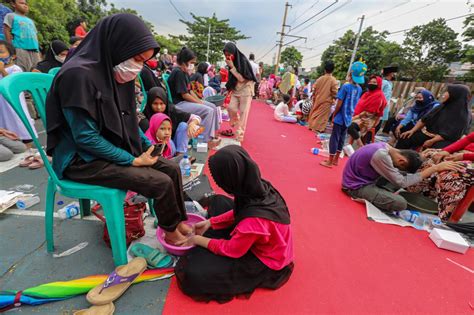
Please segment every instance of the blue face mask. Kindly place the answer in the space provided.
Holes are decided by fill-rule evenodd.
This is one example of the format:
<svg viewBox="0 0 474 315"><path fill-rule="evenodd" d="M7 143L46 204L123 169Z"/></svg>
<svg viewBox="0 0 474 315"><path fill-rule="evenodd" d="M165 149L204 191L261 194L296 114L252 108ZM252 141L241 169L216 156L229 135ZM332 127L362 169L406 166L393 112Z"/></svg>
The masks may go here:
<svg viewBox="0 0 474 315"><path fill-rule="evenodd" d="M10 63L11 59L11 57L6 57L8 58L0 58L0 61L4 63L6 65Z"/></svg>

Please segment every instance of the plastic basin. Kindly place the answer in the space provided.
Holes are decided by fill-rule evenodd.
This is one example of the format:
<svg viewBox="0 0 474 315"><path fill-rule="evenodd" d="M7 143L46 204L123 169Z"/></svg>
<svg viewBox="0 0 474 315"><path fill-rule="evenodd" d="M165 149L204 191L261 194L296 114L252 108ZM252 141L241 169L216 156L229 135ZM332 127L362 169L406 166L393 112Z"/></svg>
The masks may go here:
<svg viewBox="0 0 474 315"><path fill-rule="evenodd" d="M182 256L183 255L189 250L195 246L174 246L167 243L164 238L164 230L163 230L159 227L158 226L156 233L157 238L160 244L162 244L166 251L171 254L178 256ZM198 222L207 220L205 218L201 216L196 214L192 214L188 213L188 220L184 222L190 225L193 225Z"/></svg>
<svg viewBox="0 0 474 315"><path fill-rule="evenodd" d="M438 205L436 202L425 196L417 193L403 191L399 193L407 202L409 209L415 210L426 213L438 215Z"/></svg>
<svg viewBox="0 0 474 315"><path fill-rule="evenodd" d="M211 103L212 103L217 106L221 106L223 105L225 100L225 96L223 95L215 95L213 96L207 97L205 100Z"/></svg>

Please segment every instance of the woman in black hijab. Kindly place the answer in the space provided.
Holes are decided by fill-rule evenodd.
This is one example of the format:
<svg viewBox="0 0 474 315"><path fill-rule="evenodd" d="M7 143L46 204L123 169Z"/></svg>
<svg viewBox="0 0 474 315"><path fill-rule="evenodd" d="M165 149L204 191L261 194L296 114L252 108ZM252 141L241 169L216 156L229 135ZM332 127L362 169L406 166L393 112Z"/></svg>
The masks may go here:
<svg viewBox="0 0 474 315"><path fill-rule="evenodd" d="M181 174L178 165L165 159L152 156L153 147L138 126L135 104L134 82L145 62L159 51L159 46L150 32L140 18L131 14L117 14L102 19L88 35L56 76L46 101L48 153L53 156L53 167L58 177L89 184L134 191L148 198L153 198L159 224L166 232L166 237L170 243L180 242L191 229L181 222L187 219L184 204Z"/></svg>
<svg viewBox="0 0 474 315"><path fill-rule="evenodd" d="M227 90L232 92L228 109L231 120L231 126L237 128L236 133L236 139L242 142L244 139L244 135L251 104L255 89L255 84L257 81L251 65L248 59L243 53L239 51L235 44L229 42L224 45L224 52L227 65L229 68L229 79L226 85Z"/></svg>
<svg viewBox="0 0 474 315"><path fill-rule="evenodd" d="M69 50L68 46L63 42L59 40L53 40L50 45L45 56L44 60L37 64L36 69L37 70L43 73L47 73L53 68L61 67L63 64L68 54Z"/></svg>
<svg viewBox="0 0 474 315"><path fill-rule="evenodd" d="M290 215L285 201L278 191L267 181L261 178L259 168L244 149L239 146L231 145L220 150L209 159L209 166L216 184L229 194L234 196L234 201L222 195L213 196L208 211L212 218L194 225L195 235L189 239L188 244L199 245L181 258L175 268L178 284L182 291L196 300L205 301L215 300L219 302L228 302L236 296L250 296L257 287L273 289L281 287L289 278L293 269L293 257L292 238L290 226Z"/></svg>
<svg viewBox="0 0 474 315"><path fill-rule="evenodd" d="M441 149L458 140L467 131L470 120L469 102L471 98L471 94L467 86L459 84L453 84L448 86L447 91L443 96L443 104L432 110L421 119L417 123L412 129L403 133L397 143L396 148L401 149L415 149L419 147Z"/></svg>

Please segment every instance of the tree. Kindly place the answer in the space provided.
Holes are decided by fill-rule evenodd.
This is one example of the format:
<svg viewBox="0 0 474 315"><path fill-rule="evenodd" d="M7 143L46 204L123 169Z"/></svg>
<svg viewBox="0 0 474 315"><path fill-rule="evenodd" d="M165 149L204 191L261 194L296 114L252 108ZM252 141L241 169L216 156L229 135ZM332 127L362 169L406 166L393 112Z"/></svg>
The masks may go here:
<svg viewBox="0 0 474 315"><path fill-rule="evenodd" d="M463 55L462 62L468 62L474 65L474 47L471 43L474 39L474 15L470 15L465 19L464 24L464 30L463 34L465 45L462 51ZM464 74L463 80L470 82L474 82L474 69L471 69L465 76Z"/></svg>
<svg viewBox="0 0 474 315"><path fill-rule="evenodd" d="M169 38L165 36L161 35L155 35L156 42L157 41L160 45L162 51L164 48L168 49L169 53L174 54L178 52L183 46L183 44L179 39L175 37L171 37Z"/></svg>
<svg viewBox="0 0 474 315"><path fill-rule="evenodd" d="M192 13L190 13L194 21L189 21L179 20L185 24L189 35L170 36L183 42L197 54L199 61L207 61L207 49L209 26L210 28L211 38L209 48L209 60L211 63L215 63L220 60L223 60L223 48L226 42L230 41L235 42L239 40L250 38L240 33L242 32L229 25L229 19L220 20L216 17L215 13L210 17L197 16Z"/></svg>
<svg viewBox="0 0 474 315"><path fill-rule="evenodd" d="M405 69L406 73L412 80L431 81L442 81L448 72L449 63L460 59L461 44L457 39L458 34L447 25L445 19L440 18L423 25L413 27L406 34L403 43L404 52L407 65Z"/></svg>
<svg viewBox="0 0 474 315"><path fill-rule="evenodd" d="M281 54L281 61L285 66L286 67L290 66L294 68L294 69L298 69L301 65L303 59L303 55L296 48L292 46L290 46L285 49Z"/></svg>

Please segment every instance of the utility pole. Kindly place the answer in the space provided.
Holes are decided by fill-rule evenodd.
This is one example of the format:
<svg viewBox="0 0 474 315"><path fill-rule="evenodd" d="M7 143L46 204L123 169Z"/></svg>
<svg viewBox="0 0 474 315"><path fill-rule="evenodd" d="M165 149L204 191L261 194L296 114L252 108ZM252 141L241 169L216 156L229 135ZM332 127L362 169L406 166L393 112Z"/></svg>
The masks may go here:
<svg viewBox="0 0 474 315"><path fill-rule="evenodd" d="M355 58L359 43L362 29L364 20L365 19L365 15L361 15L363 16L359 19L361 20L358 32L354 46L350 62L346 77L347 78L349 77L352 65L355 59Z"/></svg>
<svg viewBox="0 0 474 315"><path fill-rule="evenodd" d="M275 75L278 74L278 70L279 66L281 51L283 44L283 40L285 36L285 33L286 21L288 9L291 6L287 1L285 5L285 10L283 20L281 34L280 32L281 37L280 38L278 51L275 65L275 69L274 71Z"/></svg>
<svg viewBox="0 0 474 315"><path fill-rule="evenodd" d="M209 53L210 47L211 31L211 24L209 24L208 32L207 49L206 61L209 62Z"/></svg>

